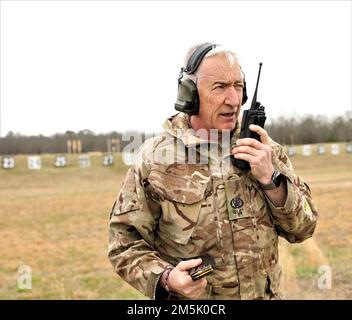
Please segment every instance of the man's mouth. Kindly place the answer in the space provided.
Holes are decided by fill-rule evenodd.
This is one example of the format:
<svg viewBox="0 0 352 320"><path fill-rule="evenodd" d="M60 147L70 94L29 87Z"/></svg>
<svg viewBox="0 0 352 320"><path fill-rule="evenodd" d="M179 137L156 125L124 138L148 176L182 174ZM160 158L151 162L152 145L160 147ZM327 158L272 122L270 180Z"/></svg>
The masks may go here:
<svg viewBox="0 0 352 320"><path fill-rule="evenodd" d="M231 113L220 113L220 115L227 118L231 118L234 117L235 113L233 112L229 112Z"/></svg>

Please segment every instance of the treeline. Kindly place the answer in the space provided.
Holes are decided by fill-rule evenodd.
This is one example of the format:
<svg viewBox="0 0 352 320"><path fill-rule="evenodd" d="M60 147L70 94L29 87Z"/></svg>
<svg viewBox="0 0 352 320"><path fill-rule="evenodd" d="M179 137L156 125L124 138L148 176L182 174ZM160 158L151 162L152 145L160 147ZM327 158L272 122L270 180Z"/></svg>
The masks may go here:
<svg viewBox="0 0 352 320"><path fill-rule="evenodd" d="M48 137L43 135L33 136L27 136L16 133L10 132L4 137L0 139L0 154L33 154L56 153L68 153L67 140L81 140L82 152L95 152L93 151L105 152L109 152L108 139L119 139L119 144L118 149L122 150L133 138L123 141L123 134L126 137L139 136L142 142L152 135L134 131L124 133L114 132L106 134L96 134L89 130L83 130L76 133L72 131L68 131L63 134L56 134ZM352 112L348 112L343 116L329 118L325 116L281 117L267 122L265 127L271 137L276 141L282 144L302 144L317 143L340 142L348 142L352 141Z"/></svg>
<svg viewBox="0 0 352 320"><path fill-rule="evenodd" d="M123 134L118 132L113 132L106 134L96 134L89 130L82 130L76 133L72 131L68 131L63 134L56 134L48 137L43 135L33 136L27 136L17 133L10 132L4 137L0 139L0 154L34 154L57 153L68 153L68 141L77 140L81 141L81 153L90 152L106 152L110 151L109 148L108 139L118 139L120 142L116 149L122 150L129 142L122 139ZM127 137L131 136L142 135L142 140L146 140L146 135L142 133L133 131L125 133Z"/></svg>
<svg viewBox="0 0 352 320"><path fill-rule="evenodd" d="M265 127L272 138L281 144L287 145L298 144L311 144L320 143L343 142L348 142L352 141L352 112L346 112L344 116L339 116L331 118L322 115L314 116L310 115L301 117L297 116L293 117L280 117L271 121Z"/></svg>

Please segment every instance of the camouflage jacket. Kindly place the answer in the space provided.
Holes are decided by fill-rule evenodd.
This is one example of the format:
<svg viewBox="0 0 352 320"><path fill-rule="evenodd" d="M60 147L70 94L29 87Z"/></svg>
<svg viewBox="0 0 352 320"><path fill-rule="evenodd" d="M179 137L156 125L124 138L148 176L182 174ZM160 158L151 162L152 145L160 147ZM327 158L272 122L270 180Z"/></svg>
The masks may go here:
<svg viewBox="0 0 352 320"><path fill-rule="evenodd" d="M226 171L218 169L221 165L211 153L207 153L208 163L182 163L178 158L175 162L175 144L182 147L187 151L180 157L189 158L192 149L198 160L204 149L200 147L208 142L197 137L189 126L187 116L180 113L167 120L164 125L165 133L148 140L140 147L134 164L128 171L113 207L110 218L110 233L109 258L117 274L135 288L151 299L166 298L166 291L158 285L159 278L166 267L170 265L176 266L178 262L207 254L215 260L215 267L213 273L207 276L208 285L201 299L263 299L279 297L280 268L278 262L278 234L292 243L300 242L310 237L314 231L318 214L308 186L293 171L291 163L280 145L272 141L273 166L286 176L288 197L283 207L275 207L266 196L250 172L242 172L231 164ZM231 146L237 140L239 132L237 128L231 139ZM168 161L160 161L160 157L165 157L169 153ZM185 298L175 293L174 298Z"/></svg>

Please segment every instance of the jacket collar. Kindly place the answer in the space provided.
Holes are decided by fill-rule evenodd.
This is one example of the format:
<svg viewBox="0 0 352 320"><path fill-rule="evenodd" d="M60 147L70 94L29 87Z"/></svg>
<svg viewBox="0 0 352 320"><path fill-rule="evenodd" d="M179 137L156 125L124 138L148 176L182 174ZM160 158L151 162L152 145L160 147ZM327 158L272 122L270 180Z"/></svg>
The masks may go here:
<svg viewBox="0 0 352 320"><path fill-rule="evenodd" d="M196 135L194 129L191 128L190 123L190 116L184 113L177 113L166 120L163 125L164 130L176 138L181 139L185 146L190 147L202 144L217 143L219 142L210 142L197 136ZM236 141L239 137L240 131L240 119L237 119L235 129L232 135L230 144L232 148L234 146Z"/></svg>

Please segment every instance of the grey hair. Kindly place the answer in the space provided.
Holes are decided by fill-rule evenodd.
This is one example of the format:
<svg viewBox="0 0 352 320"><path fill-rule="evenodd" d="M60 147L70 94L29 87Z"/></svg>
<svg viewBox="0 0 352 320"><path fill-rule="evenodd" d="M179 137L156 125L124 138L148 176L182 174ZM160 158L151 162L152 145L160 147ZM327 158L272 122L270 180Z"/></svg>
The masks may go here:
<svg viewBox="0 0 352 320"><path fill-rule="evenodd" d="M239 62L238 58L235 52L223 46L219 45L218 45L207 53L204 57L204 59L207 58L215 56L224 55L228 60L231 65L236 62L240 63ZM187 53L184 59L184 67L185 69L187 65L189 60L192 55L198 48L207 44L213 44L209 42L204 42L195 45L190 48ZM192 80L195 80L197 73L197 69L194 74L188 74L184 73L184 78L188 78Z"/></svg>

